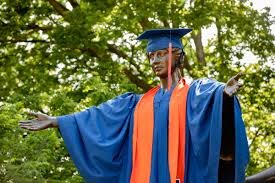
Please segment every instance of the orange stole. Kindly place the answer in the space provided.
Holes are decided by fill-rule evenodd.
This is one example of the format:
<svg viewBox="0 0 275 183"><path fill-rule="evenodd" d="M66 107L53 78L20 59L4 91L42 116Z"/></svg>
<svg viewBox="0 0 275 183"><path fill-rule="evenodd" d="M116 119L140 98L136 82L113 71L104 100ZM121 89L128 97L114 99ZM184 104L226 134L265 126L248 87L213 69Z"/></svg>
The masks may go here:
<svg viewBox="0 0 275 183"><path fill-rule="evenodd" d="M133 145L132 160L133 161L132 166L131 183L149 183L150 179L151 167L152 147L153 139L154 117L154 110L153 101L155 95L159 89L159 87L155 87L144 94L138 103L135 110L134 117L133 139L132 141ZM171 96L169 106L169 119L168 156L170 176L171 183L175 183L176 179L180 179L182 183L184 179L184 174L185 166L184 162L185 158L185 135L186 113L186 102L187 94L189 87L186 83L184 79L182 79L175 88Z"/></svg>

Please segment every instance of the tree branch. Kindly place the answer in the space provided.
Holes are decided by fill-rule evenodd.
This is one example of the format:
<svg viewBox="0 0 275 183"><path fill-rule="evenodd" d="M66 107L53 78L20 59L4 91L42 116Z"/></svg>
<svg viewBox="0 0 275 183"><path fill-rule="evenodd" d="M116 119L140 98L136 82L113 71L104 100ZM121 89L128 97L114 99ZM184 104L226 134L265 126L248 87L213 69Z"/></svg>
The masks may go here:
<svg viewBox="0 0 275 183"><path fill-rule="evenodd" d="M0 40L0 43L17 43L21 42L32 43L51 43L49 41L45 40L30 40L18 39L14 39L12 40Z"/></svg>
<svg viewBox="0 0 275 183"><path fill-rule="evenodd" d="M258 128L253 138L252 139L250 144L249 147L250 148L255 141L259 134L261 130L262 129Z"/></svg>
<svg viewBox="0 0 275 183"><path fill-rule="evenodd" d="M67 8L60 3L55 0L48 0L49 2L58 13L59 14L64 17L65 13L69 11Z"/></svg>
<svg viewBox="0 0 275 183"><path fill-rule="evenodd" d="M128 55L126 54L122 51L121 51L118 49L117 48L115 45L111 44L107 44L108 48L109 51L116 54L120 57L124 58L125 59L129 59Z"/></svg>
<svg viewBox="0 0 275 183"><path fill-rule="evenodd" d="M197 34L194 32L192 32L192 38L194 41L196 48L196 55L199 62L203 65L207 64L205 62L205 54L203 49L201 34L201 30L199 30Z"/></svg>
<svg viewBox="0 0 275 183"><path fill-rule="evenodd" d="M142 88L144 92L148 91L151 87L150 85L141 79L138 78L138 76L134 75L131 71L126 68L124 68L123 71L128 78L129 78L131 82L135 83L138 87Z"/></svg>
<svg viewBox="0 0 275 183"><path fill-rule="evenodd" d="M190 66L188 57L185 55L184 58L183 62L184 66L184 68L185 68L189 71L193 70L192 69L192 67Z"/></svg>
<svg viewBox="0 0 275 183"><path fill-rule="evenodd" d="M69 1L73 8L75 8L79 6L80 5L76 2L78 1L73 0L69 0Z"/></svg>
<svg viewBox="0 0 275 183"><path fill-rule="evenodd" d="M123 71L130 80L130 81L134 83L139 87L143 89L143 91L147 91L152 87L144 81L138 78L138 76L134 75L133 72L125 67L124 67ZM108 48L110 52L117 54L118 56L123 58L129 61L130 64L132 65L140 72L139 66L133 62L131 58L129 58L129 56L122 51L116 48L118 47L114 46L116 45L108 44Z"/></svg>
<svg viewBox="0 0 275 183"><path fill-rule="evenodd" d="M167 19L163 20L162 21L164 25L164 27L169 27L169 21L168 23Z"/></svg>
<svg viewBox="0 0 275 183"><path fill-rule="evenodd" d="M108 50L113 53L117 54L118 56L123 58L129 61L130 65L131 63L139 72L139 66L135 63L134 63L132 58L127 55L127 54L120 50L114 45L110 44L108 44Z"/></svg>
<svg viewBox="0 0 275 183"><path fill-rule="evenodd" d="M222 27L220 21L218 17L215 17L216 21L217 35L218 42L217 44L217 48L220 49L220 57L223 62L222 63L222 64L225 68L226 66L224 62L225 61L223 44L222 31Z"/></svg>
<svg viewBox="0 0 275 183"><path fill-rule="evenodd" d="M41 27L34 23L30 23L32 24L28 24L26 27L26 28L34 30L40 30L45 31L52 30L52 27Z"/></svg>
<svg viewBox="0 0 275 183"><path fill-rule="evenodd" d="M143 73L142 72L140 68L140 65L135 62L133 58L134 56L134 48L135 50L134 46L131 46L131 57L128 59L129 63L135 67L139 73Z"/></svg>
<svg viewBox="0 0 275 183"><path fill-rule="evenodd" d="M96 50L92 48L81 48L80 50L83 52L87 53L91 56L93 57L97 57L98 58L99 57Z"/></svg>
<svg viewBox="0 0 275 183"><path fill-rule="evenodd" d="M147 18L142 18L141 21L139 21L140 24L144 31L145 30L146 30L149 24L149 22Z"/></svg>

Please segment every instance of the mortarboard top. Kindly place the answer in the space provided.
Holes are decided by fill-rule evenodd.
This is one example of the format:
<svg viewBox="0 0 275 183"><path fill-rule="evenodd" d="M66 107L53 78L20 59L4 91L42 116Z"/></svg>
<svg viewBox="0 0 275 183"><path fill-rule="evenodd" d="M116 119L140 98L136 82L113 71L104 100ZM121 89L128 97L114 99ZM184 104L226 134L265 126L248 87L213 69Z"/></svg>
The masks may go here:
<svg viewBox="0 0 275 183"><path fill-rule="evenodd" d="M186 28L178 28L176 29L154 29L148 30L142 33L137 39L140 40L148 39L147 52L154 52L154 51L163 49L168 48L170 41L172 44L173 48L179 48L183 49L183 46L181 41L181 37L192 31L192 29Z"/></svg>

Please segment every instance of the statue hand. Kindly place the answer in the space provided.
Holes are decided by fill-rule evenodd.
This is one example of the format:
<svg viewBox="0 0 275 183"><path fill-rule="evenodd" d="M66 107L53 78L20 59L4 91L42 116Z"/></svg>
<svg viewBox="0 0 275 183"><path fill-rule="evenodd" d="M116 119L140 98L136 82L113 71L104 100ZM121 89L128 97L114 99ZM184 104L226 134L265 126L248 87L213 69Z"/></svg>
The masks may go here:
<svg viewBox="0 0 275 183"><path fill-rule="evenodd" d="M36 118L29 120L20 121L19 124L20 127L26 129L33 131L37 131L49 128L53 128L58 126L57 123L57 121L55 117L52 117L42 113L30 112L29 113L29 114L36 117Z"/></svg>
<svg viewBox="0 0 275 183"><path fill-rule="evenodd" d="M239 79L243 74L244 73L240 72L239 73L228 80L226 84L224 89L224 93L229 96L232 96L236 94L239 89L242 85L243 84L240 84L238 80L239 80Z"/></svg>

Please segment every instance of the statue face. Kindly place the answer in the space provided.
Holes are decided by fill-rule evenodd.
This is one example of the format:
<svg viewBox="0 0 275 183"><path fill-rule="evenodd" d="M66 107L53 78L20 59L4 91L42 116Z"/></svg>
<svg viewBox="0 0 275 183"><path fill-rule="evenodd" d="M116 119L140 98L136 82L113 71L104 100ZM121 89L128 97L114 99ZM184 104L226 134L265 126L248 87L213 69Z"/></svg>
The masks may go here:
<svg viewBox="0 0 275 183"><path fill-rule="evenodd" d="M150 62L150 64L155 74L162 79L167 78L168 74L168 58L169 60L168 48L166 49L158 50L154 52L149 52L148 54L148 58ZM182 51L182 50L177 48L173 48L172 51L172 72L173 72L175 68L176 62L179 58Z"/></svg>

